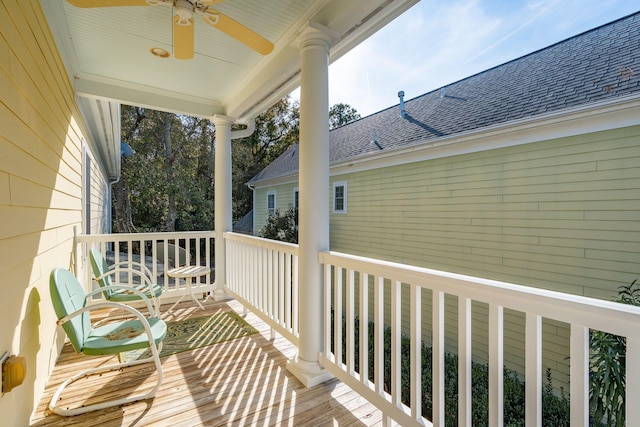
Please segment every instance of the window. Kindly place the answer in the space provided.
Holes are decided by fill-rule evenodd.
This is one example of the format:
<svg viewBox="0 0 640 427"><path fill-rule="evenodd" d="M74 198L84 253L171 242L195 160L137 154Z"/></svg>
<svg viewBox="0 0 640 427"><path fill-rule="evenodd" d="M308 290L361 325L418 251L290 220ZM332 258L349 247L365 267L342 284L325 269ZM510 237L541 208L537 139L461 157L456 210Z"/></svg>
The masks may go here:
<svg viewBox="0 0 640 427"><path fill-rule="evenodd" d="M293 207L294 209L298 209L299 207L299 190L296 186L296 188L294 188L293 197Z"/></svg>
<svg viewBox="0 0 640 427"><path fill-rule="evenodd" d="M335 182L333 185L333 213L347 213L347 186L346 182Z"/></svg>
<svg viewBox="0 0 640 427"><path fill-rule="evenodd" d="M274 191L268 191L266 197L267 211L268 215L275 215L276 207L276 192Z"/></svg>

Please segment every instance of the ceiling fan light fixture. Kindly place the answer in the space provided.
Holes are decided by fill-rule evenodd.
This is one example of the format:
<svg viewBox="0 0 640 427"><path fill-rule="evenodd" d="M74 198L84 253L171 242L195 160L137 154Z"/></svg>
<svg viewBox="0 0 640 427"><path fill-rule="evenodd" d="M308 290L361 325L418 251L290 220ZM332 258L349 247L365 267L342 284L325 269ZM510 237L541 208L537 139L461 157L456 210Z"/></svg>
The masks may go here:
<svg viewBox="0 0 640 427"><path fill-rule="evenodd" d="M150 52L155 56L161 58L167 58L171 55L170 54L166 49L158 47L154 47L150 49Z"/></svg>
<svg viewBox="0 0 640 427"><path fill-rule="evenodd" d="M208 10L205 10L203 14L203 19L209 24L214 26L219 22L220 16L218 13L212 12Z"/></svg>

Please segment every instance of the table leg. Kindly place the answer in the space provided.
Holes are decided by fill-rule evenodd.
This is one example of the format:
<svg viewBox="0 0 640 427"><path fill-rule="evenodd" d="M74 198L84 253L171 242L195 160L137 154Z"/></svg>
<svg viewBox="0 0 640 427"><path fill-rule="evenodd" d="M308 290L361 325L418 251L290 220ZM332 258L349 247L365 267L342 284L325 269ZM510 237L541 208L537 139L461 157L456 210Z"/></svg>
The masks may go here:
<svg viewBox="0 0 640 427"><path fill-rule="evenodd" d="M204 310L204 307L195 296L193 292L193 278L191 278L188 283L190 295L191 295L191 299L196 302L199 307L203 310Z"/></svg>

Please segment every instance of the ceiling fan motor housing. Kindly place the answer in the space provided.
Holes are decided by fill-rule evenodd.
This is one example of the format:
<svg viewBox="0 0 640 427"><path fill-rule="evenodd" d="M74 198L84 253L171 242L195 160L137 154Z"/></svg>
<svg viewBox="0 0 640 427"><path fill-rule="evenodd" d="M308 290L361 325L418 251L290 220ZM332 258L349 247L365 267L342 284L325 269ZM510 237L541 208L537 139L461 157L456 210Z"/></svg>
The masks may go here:
<svg viewBox="0 0 640 427"><path fill-rule="evenodd" d="M176 22L178 25L193 25L193 14L195 10L195 6L190 1L186 0L176 0L174 4L176 14L180 19Z"/></svg>

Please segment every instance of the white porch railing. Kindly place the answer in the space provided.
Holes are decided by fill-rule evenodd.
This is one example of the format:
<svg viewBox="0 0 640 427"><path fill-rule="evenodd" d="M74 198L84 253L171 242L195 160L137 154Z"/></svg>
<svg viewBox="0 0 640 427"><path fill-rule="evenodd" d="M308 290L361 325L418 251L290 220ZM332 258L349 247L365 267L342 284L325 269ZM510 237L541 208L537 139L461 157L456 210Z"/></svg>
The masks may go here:
<svg viewBox="0 0 640 427"><path fill-rule="evenodd" d="M297 245L286 243L234 233L225 233L227 268L227 286L226 291L257 315L274 330L282 335L297 346L299 333L298 324L298 249Z"/></svg>
<svg viewBox="0 0 640 427"><path fill-rule="evenodd" d="M162 301L170 301L188 293L185 281L168 277L165 273L169 269L182 265L200 265L213 268L213 240L215 235L213 231L192 231L188 232L138 233L76 235L76 259L80 260L83 264L86 275L84 282L90 287L93 280L92 271L87 259L89 249L95 247L99 249L108 262L119 261L134 261L143 262L151 271L158 284L163 284ZM192 286L194 294L214 291L213 274L209 274L200 280L195 280ZM121 278L123 282L134 283L136 279L134 274L128 272L128 277Z"/></svg>
<svg viewBox="0 0 640 427"><path fill-rule="evenodd" d="M589 328L624 336L627 340L626 420L628 426L640 420L640 337L640 307L626 305L449 273L331 252L319 254L319 260L325 267L325 330L323 364L326 369L381 409L385 415L402 425L432 425L422 416L421 349L422 330L421 292L431 292L433 303L429 314L432 318L432 373L433 425L444 426L444 294L458 296L458 387L459 391L458 418L460 426L471 426L471 300L489 304L489 426L503 426L503 310L507 308L526 313L526 426L542 426L542 338L542 318L553 319L570 324L570 408L571 426L585 426L589 424L588 400L589 396ZM407 406L401 402L401 309L403 305L410 307L410 402ZM384 307L390 305L391 349L390 390L384 390ZM354 324L359 315L359 373L354 370L355 351ZM367 350L371 345L375 349L374 380L369 380ZM374 323L373 342L368 342L368 319ZM401 287L409 285L409 298L402 299ZM369 286L356 286L357 282L368 283L373 282L373 295L369 295ZM344 307L344 311L337 309L331 326L331 307ZM347 342L343 343L342 325L345 319ZM384 301L385 287L389 287L390 301ZM373 318L369 319L369 302L373 300ZM341 353L345 344L346 354Z"/></svg>
<svg viewBox="0 0 640 427"><path fill-rule="evenodd" d="M445 294L458 299L458 425L472 426L471 401L471 301L483 302L489 305L489 426L503 426L503 313L505 308L525 313L526 399L526 426L542 426L542 319L553 319L570 325L570 398L572 426L584 426L589 424L589 328L627 337L626 419L633 422L640 417L640 368L640 308L616 303L366 258L330 252L318 254L325 272L324 331L324 353L320 358L326 369L382 410L386 417L402 425L432 425L422 414L422 383L421 348L423 317L430 316L432 328L432 415L433 425L444 426L445 402L444 342ZM253 311L274 330L298 346L298 315L300 308L298 302L298 246L234 233L225 233L227 268L227 292ZM77 236L79 257L88 246L96 245L104 254L111 250L115 259L135 260L136 255L150 264L154 274L159 275L164 268L172 268L167 255L161 264L152 257L160 244L167 251L170 242L187 248L189 264L197 264L192 257L210 266L213 232L188 232ZM408 405L401 401L401 333L407 330L410 336L410 394ZM384 326L391 327L390 389L384 389ZM367 348L374 348L374 379L369 380ZM164 291L169 295L180 296L184 291L166 283ZM423 293L431 293L432 306L424 308L421 303ZM358 319L360 352L356 356L355 329L356 315ZM199 291L213 291L213 286L208 277L206 283L198 283ZM402 307L409 307L409 325L403 325ZM373 322L373 340L369 342L369 321ZM408 299L400 290L409 287ZM340 307L332 317L332 307ZM347 332L342 334L343 321ZM358 286L364 282L373 286ZM360 367L356 370L356 357Z"/></svg>

